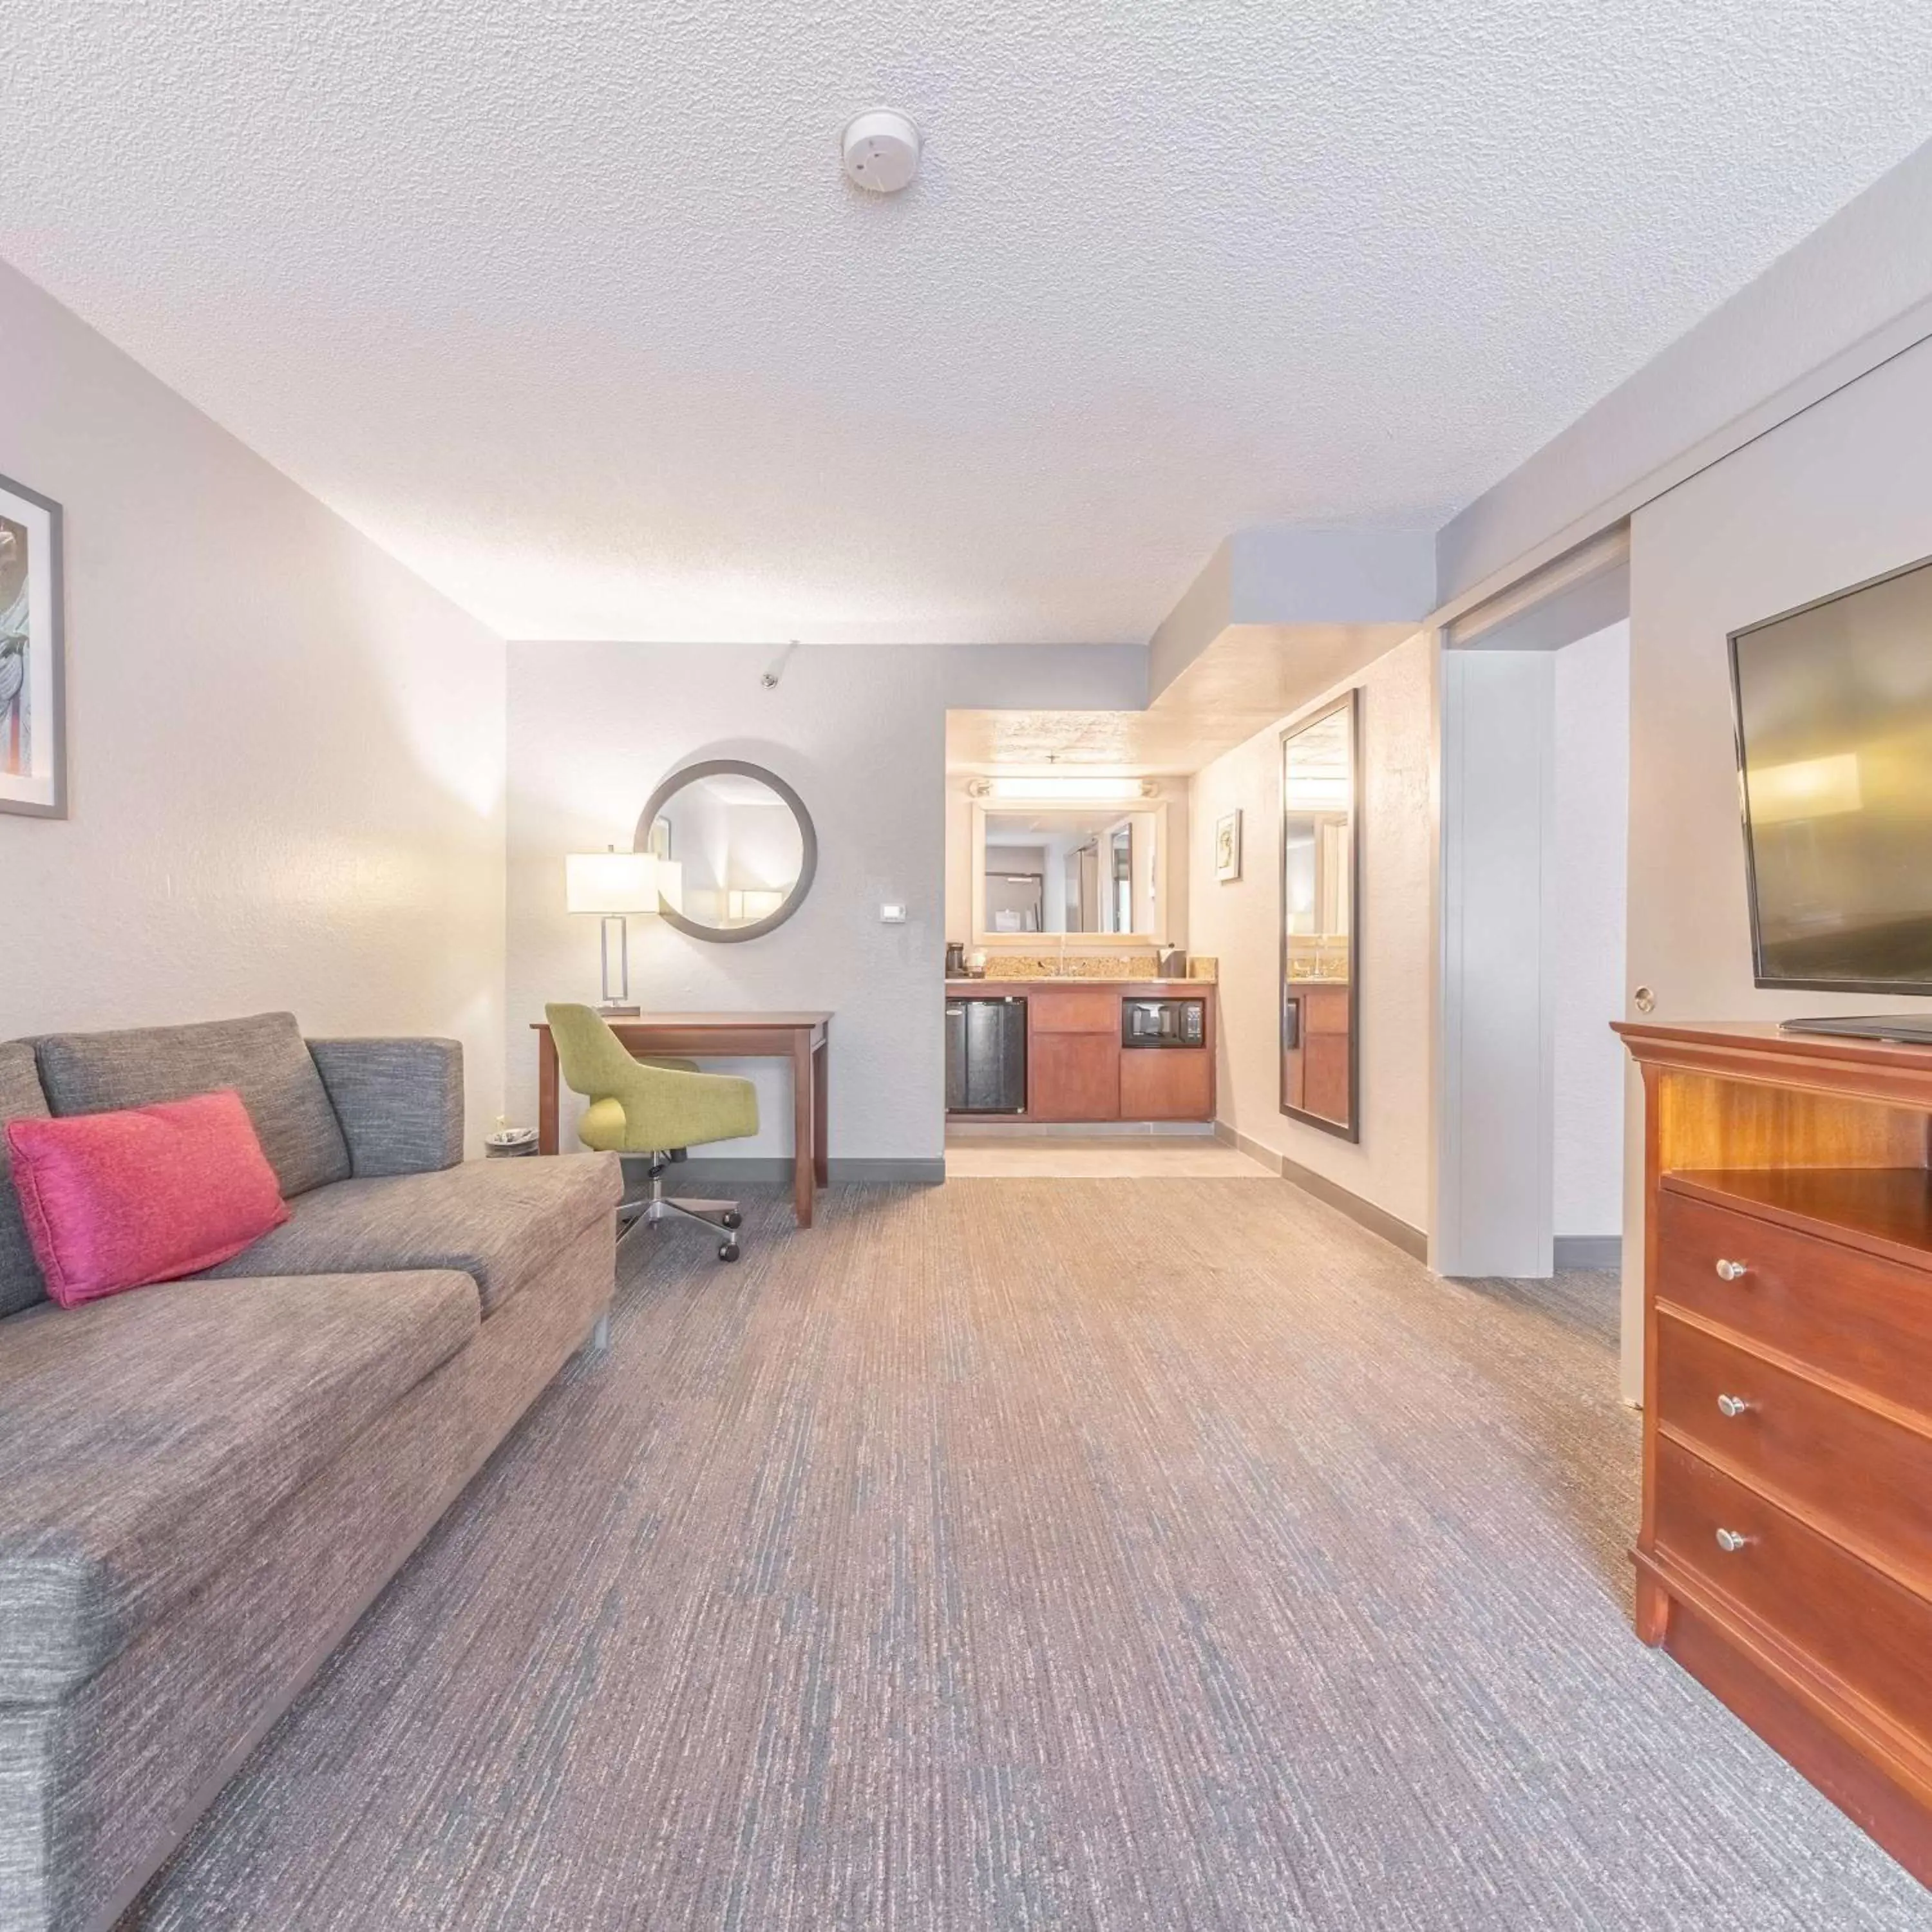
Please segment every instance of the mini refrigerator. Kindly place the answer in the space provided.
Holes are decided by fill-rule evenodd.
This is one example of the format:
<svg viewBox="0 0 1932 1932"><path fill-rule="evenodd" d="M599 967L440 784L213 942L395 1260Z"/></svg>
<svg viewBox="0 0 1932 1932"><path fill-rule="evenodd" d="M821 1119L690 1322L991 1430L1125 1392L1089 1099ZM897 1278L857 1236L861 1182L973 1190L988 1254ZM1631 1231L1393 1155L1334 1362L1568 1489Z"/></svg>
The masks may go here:
<svg viewBox="0 0 1932 1932"><path fill-rule="evenodd" d="M1022 998L949 998L946 1006L947 1108L953 1113L1020 1114L1025 1108L1027 1004Z"/></svg>

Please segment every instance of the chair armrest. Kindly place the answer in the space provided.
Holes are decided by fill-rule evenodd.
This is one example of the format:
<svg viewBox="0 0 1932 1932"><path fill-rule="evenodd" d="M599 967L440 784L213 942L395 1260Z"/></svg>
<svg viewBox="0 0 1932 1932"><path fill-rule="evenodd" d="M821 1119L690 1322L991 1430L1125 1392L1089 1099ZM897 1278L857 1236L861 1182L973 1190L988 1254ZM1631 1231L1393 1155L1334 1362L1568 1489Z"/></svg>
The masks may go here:
<svg viewBox="0 0 1932 1932"><path fill-rule="evenodd" d="M463 1159L464 1100L461 1045L455 1040L425 1037L312 1040L307 1043L347 1142L354 1177L389 1176L440 1170L458 1165Z"/></svg>

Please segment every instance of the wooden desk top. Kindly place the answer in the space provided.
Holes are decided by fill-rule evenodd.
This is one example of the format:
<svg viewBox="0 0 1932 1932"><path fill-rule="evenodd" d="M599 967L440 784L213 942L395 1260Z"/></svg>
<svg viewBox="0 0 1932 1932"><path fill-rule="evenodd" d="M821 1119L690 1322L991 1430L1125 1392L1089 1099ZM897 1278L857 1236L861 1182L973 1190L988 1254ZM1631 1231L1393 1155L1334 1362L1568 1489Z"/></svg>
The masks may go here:
<svg viewBox="0 0 1932 1932"><path fill-rule="evenodd" d="M1682 1024L1625 1020L1610 1023L1637 1062L1671 1070L1769 1084L1836 1092L1932 1112L1932 1046L1831 1035L1781 1033L1774 1024L1755 1022Z"/></svg>
<svg viewBox="0 0 1932 1932"><path fill-rule="evenodd" d="M834 1016L831 1011L800 1011L646 1012L634 1016L609 1016L607 1022L614 1030L649 1027L693 1029L762 1028L796 1029L826 1024ZM530 1022L532 1030L548 1031L548 1021Z"/></svg>
<svg viewBox="0 0 1932 1932"><path fill-rule="evenodd" d="M1776 1022L1762 1021L1678 1022L1640 1019L1611 1021L1610 1026L1633 1049L1650 1046L1708 1045L1738 1048L1752 1048L1790 1057L1810 1057L1885 1063L1909 1060L1932 1060L1932 1048L1923 1044L1888 1041L1844 1034L1783 1031Z"/></svg>

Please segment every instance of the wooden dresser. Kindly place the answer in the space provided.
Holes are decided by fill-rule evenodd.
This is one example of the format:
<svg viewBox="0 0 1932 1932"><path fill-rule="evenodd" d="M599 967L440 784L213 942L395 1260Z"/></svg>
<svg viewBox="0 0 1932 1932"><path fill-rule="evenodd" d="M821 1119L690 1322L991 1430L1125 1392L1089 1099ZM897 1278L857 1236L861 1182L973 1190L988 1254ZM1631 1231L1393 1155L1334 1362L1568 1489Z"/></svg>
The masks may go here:
<svg viewBox="0 0 1932 1932"><path fill-rule="evenodd" d="M1618 1028L1642 1070L1646 1096L1646 1352L1642 1519L1636 1555L1639 1634L1671 1654L1922 1880L1932 1884L1932 1049L1780 1034L1765 1025L1660 1026L1628 1022Z"/></svg>

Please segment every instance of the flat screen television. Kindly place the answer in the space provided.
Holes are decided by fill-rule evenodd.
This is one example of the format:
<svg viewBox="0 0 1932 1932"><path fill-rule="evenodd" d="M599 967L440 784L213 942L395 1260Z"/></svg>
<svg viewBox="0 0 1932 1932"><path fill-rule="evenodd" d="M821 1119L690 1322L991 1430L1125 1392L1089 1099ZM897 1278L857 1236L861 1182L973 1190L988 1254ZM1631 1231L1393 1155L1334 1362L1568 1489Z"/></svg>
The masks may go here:
<svg viewBox="0 0 1932 1932"><path fill-rule="evenodd" d="M1761 987L1932 994L1932 559L1734 633L1730 640L1756 984ZM1834 1021L1827 1030L1892 1030L1887 1024ZM1914 1018L1899 1030L1922 1038L1928 1022Z"/></svg>

